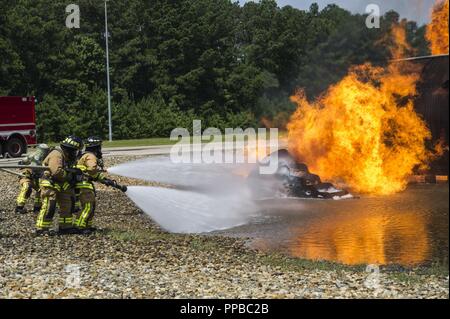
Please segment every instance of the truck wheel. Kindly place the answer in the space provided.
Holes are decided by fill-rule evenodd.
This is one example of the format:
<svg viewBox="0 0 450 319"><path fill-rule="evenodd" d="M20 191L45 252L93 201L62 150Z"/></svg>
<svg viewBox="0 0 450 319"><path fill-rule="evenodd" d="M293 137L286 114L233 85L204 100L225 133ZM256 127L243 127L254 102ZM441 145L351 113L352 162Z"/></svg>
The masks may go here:
<svg viewBox="0 0 450 319"><path fill-rule="evenodd" d="M26 146L24 142L20 139L15 137L8 140L6 146L6 151L9 155L10 157L14 158L21 157L26 151Z"/></svg>

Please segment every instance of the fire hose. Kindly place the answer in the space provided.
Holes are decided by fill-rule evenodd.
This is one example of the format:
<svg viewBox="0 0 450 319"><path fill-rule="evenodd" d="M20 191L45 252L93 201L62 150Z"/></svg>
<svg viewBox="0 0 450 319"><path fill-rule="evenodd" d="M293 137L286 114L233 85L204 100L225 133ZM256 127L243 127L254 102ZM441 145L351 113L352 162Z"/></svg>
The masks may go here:
<svg viewBox="0 0 450 319"><path fill-rule="evenodd" d="M14 175L15 175L19 177L25 177L25 175L11 170L4 168L0 168L0 172L1 171Z"/></svg>
<svg viewBox="0 0 450 319"><path fill-rule="evenodd" d="M43 166L36 166L14 165L3 165L5 166L0 166L0 170L10 174L15 175L21 177L28 177L21 173L15 172L10 169L30 169L36 171L46 171L50 168ZM114 180L105 178L101 180L96 180L94 181L104 185L112 188L117 189L123 192L127 192L127 186L119 184ZM65 170L72 174L80 175L81 176L92 180L88 174L82 172L78 169L72 169L70 168Z"/></svg>

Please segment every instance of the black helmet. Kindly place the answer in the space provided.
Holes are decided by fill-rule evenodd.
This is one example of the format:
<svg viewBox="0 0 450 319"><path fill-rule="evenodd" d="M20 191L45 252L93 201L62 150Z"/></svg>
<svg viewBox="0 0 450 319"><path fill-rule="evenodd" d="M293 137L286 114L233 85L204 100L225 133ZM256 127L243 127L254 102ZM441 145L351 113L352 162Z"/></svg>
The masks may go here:
<svg viewBox="0 0 450 319"><path fill-rule="evenodd" d="M79 153L83 148L83 140L75 136L70 136L63 140L60 144L61 150L63 151L68 161L72 162L76 160Z"/></svg>
<svg viewBox="0 0 450 319"><path fill-rule="evenodd" d="M98 159L102 159L103 156L102 151L102 140L101 138L94 136L92 136L87 139L85 144L86 146L85 150L88 152L90 152L96 155Z"/></svg>
<svg viewBox="0 0 450 319"><path fill-rule="evenodd" d="M70 136L68 137L60 143L61 148L66 149L76 150L77 152L83 149L83 142L81 138L74 136Z"/></svg>
<svg viewBox="0 0 450 319"><path fill-rule="evenodd" d="M85 143L86 148L91 148L100 147L102 144L102 140L101 138L94 136L92 136L88 138Z"/></svg>

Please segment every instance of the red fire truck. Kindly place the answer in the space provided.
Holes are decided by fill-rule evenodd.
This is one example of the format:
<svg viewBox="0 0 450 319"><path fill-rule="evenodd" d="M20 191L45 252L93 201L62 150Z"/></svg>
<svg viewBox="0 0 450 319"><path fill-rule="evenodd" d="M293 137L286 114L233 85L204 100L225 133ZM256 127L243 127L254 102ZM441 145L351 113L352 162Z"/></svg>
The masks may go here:
<svg viewBox="0 0 450 319"><path fill-rule="evenodd" d="M36 135L35 99L34 97L0 97L0 156L19 157L23 154L26 153L28 145L37 144Z"/></svg>

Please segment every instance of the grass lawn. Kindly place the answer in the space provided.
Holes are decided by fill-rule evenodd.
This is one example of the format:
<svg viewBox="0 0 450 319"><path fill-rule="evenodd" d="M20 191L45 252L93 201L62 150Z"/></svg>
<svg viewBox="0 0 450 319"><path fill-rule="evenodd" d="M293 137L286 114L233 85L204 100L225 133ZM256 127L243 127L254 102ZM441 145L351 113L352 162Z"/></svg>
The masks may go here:
<svg viewBox="0 0 450 319"><path fill-rule="evenodd" d="M104 148L123 147L133 147L148 146L171 145L176 143L176 141L171 141L170 138L149 138L145 139L141 139L119 140L114 140L110 142L106 140L102 143ZM55 142L49 142L48 145L54 147L59 145L59 143Z"/></svg>
<svg viewBox="0 0 450 319"><path fill-rule="evenodd" d="M153 146L168 145L172 145L177 143L177 141L171 141L169 137L163 138L153 138L141 139L119 140L115 140L111 142L107 141L104 141L103 146L104 148L125 147L132 147ZM287 136L286 132L279 132L279 137L282 138L288 137ZM56 146L60 143L47 143L52 146ZM207 142L206 140L202 142ZM192 137L191 140L192 142Z"/></svg>
<svg viewBox="0 0 450 319"><path fill-rule="evenodd" d="M149 138L147 139L137 139L125 140L121 140L111 141L113 142L106 141L102 144L104 148L119 147L130 147L149 146L170 145L174 144L177 142L175 141L171 141L170 138Z"/></svg>

